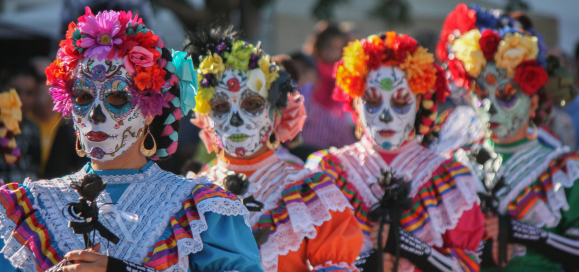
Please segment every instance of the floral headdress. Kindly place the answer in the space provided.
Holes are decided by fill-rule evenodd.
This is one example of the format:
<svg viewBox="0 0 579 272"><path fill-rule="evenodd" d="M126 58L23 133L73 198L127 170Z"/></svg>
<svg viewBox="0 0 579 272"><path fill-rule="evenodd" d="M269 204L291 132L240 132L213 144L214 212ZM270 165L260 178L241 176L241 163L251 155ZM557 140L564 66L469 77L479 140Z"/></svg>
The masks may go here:
<svg viewBox="0 0 579 272"><path fill-rule="evenodd" d="M421 105L423 118L417 116L418 129L420 134L427 134L435 121L438 101L444 101L449 92L447 85L444 79L444 72L441 67L434 63L434 56L425 49L417 44L416 40L405 34L399 34L395 32L388 32L381 36L372 35L365 39L350 42L344 50L343 57L337 64L335 68L336 88L334 92L334 100L344 102L344 110L354 112L352 105L353 99L362 97L366 89L366 77L369 71L377 69L382 65L396 66L405 72L411 91L415 94L421 94L423 99Z"/></svg>
<svg viewBox="0 0 579 272"><path fill-rule="evenodd" d="M273 62L268 54L261 50L259 45L255 46L242 40L236 40L236 34L231 27L226 29L202 27L196 33L190 33L189 42L186 47L193 60L198 72L198 80L199 90L196 96L196 106L193 110L203 115L208 114L211 110L209 102L212 98L219 79L226 69L236 69L246 73L250 79L247 83L249 88L268 100L276 109L278 113L286 106L288 93L292 93L296 90L296 86L290 78L288 73ZM230 85L236 85L234 81L226 83Z"/></svg>
<svg viewBox="0 0 579 272"><path fill-rule="evenodd" d="M476 5L469 9L465 4L460 4L448 16L445 20L436 53L438 58L445 63L455 84L470 91L474 78L478 77L480 73L488 62L494 62L498 68L506 69L506 76L513 78L525 94L534 95L548 80L545 57L546 46L541 42L541 38L532 31L527 31L517 28L520 24L514 19L505 15L499 11L483 9Z"/></svg>
<svg viewBox="0 0 579 272"><path fill-rule="evenodd" d="M100 60L122 60L124 66L133 82L131 89L134 94L131 103L137 103L145 116L153 116L162 115L162 107L168 107L168 102L180 107L185 114L195 105L190 103L184 103L166 91L178 84L184 85L188 82L180 82L179 77L175 74L180 69L170 61L171 57L161 55L166 54L171 54L165 47L164 42L151 30L145 27L138 15L133 16L131 12L119 11L104 11L94 15L89 7L85 7L85 15L78 17L78 24L71 22L68 27L65 40L60 42L56 60L46 68L47 85L51 85L50 93L55 103L54 110L62 112L63 116L69 116L73 107L72 96L72 83L78 62L86 58L90 58ZM185 86L182 86L181 93L191 90Z"/></svg>

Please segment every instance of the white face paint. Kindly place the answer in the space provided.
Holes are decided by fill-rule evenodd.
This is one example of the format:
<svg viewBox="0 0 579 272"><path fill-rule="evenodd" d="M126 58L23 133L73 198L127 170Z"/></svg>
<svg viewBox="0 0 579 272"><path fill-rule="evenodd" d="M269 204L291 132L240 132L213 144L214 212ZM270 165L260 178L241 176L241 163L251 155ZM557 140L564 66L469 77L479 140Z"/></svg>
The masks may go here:
<svg viewBox="0 0 579 272"><path fill-rule="evenodd" d="M252 155L269 141L273 128L274 109L264 97L248 88L248 80L247 73L239 70L235 70L227 69L219 81L214 94L210 102L211 106L211 111L209 117L214 130L217 142L226 152L235 157L242 157Z"/></svg>
<svg viewBox="0 0 579 272"><path fill-rule="evenodd" d="M399 68L392 66L381 66L376 70L371 70L366 77L366 89L365 93L358 103L357 112L361 117L361 121L367 133L376 144L381 147L389 150L398 148L405 140L409 135L413 129L416 116L416 103L417 99L416 95L412 93L408 85L405 73Z"/></svg>
<svg viewBox="0 0 579 272"><path fill-rule="evenodd" d="M72 89L74 97L74 105L72 113L75 129L79 135L82 148L91 159L102 161L112 160L126 151L130 146L134 144L140 135L145 124L145 118L137 107L130 102L133 96L128 87L132 84L132 80L123 66L122 60L105 60L101 61L86 59L78 64Z"/></svg>
<svg viewBox="0 0 579 272"><path fill-rule="evenodd" d="M482 120L488 120L488 126L497 139L502 140L511 137L516 134L525 123L529 121L530 96L524 94L512 78L507 77L505 70L497 68L493 62L489 62L476 80L475 91L475 96L473 96L473 104L480 115L486 117Z"/></svg>

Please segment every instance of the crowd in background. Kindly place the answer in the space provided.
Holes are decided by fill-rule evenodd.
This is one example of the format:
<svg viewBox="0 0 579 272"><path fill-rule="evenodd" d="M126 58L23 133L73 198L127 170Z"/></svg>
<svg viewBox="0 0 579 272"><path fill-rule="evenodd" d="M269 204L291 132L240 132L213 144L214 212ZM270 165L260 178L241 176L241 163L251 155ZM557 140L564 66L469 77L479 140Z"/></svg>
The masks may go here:
<svg viewBox="0 0 579 272"><path fill-rule="evenodd" d="M22 160L15 165L9 165L0 160L0 179L12 182L21 182L29 176L32 180L53 178L70 174L82 167L88 160L77 155L74 149L76 138L72 122L53 110L53 106L46 81L44 70L51 62L45 57L36 57L14 62L0 70L0 91L6 91L12 88L16 89L22 101L23 120L20 125L22 133L16 136L16 141L22 152ZM351 41L359 37L338 23L320 22L314 28L310 37L305 41L302 49L272 57L276 62L284 66L298 85L298 90L304 98L308 117L300 135L290 142L283 143L283 148L278 153L286 152L302 160L306 159L312 152L334 146L339 148L356 142L354 131L354 124L350 115L341 109L342 105L331 98L335 83L333 72L334 65L341 57L343 48ZM556 134L564 144L575 150L579 145L579 102L576 96L579 85L579 76L572 77L579 66L579 43L575 53L574 62L561 58L560 65L564 70L566 82L559 82L541 97L551 101L549 109L537 115L543 119L536 122ZM190 118L182 118L178 149L172 157L158 163L162 168L177 174L185 174L189 171L199 172L201 167L216 157L212 154L208 154L198 136L199 129L189 122ZM447 108L452 107L460 98L455 96L447 101Z"/></svg>

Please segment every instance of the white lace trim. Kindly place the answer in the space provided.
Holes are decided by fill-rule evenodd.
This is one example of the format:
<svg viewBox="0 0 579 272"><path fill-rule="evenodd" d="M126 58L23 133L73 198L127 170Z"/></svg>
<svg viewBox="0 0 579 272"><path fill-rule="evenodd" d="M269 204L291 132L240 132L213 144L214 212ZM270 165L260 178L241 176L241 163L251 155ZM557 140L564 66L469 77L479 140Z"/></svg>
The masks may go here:
<svg viewBox="0 0 579 272"><path fill-rule="evenodd" d="M286 208L290 219L288 223L280 225L276 230L260 248L262 267L266 272L277 271L279 256L285 256L291 251L297 251L305 238L314 239L317 235L316 227L331 219L330 211L343 211L347 208L351 208L350 204L337 187L332 185L315 191L321 201L307 206L303 203L290 203ZM256 225L263 214L277 208L282 200L282 193L288 186L299 183L313 174L312 170L306 169L298 170L277 158L273 160L268 160L267 163L261 164L261 168L249 177L250 185L246 197L252 195L259 201L263 201L264 207L263 212L252 212L249 221L250 226ZM222 185L225 173L232 165L223 165L219 165L212 168L210 175L216 178L216 183ZM265 201L261 200L266 197Z"/></svg>
<svg viewBox="0 0 579 272"><path fill-rule="evenodd" d="M342 166L348 182L354 186L364 202L369 208L379 200L374 196L380 196L384 193L379 186L370 186L381 176L380 169L392 169L399 175L405 176L408 180L412 180L412 188L411 195L414 196L423 185L431 179L434 172L447 159L415 143L410 143L396 156L391 166L387 164L376 151L372 149L370 144L363 140L355 144L339 149L331 148L330 153L337 157ZM475 203L480 203L476 191L476 180L469 176L456 177L457 190L450 191L444 196L443 203L437 207L428 207L427 209L431 222L425 225L423 229L416 233L417 237L430 245L439 247L443 245L442 235L448 230L454 229L463 213L471 209ZM364 239L364 249L368 250L372 246L369 239Z"/></svg>
<svg viewBox="0 0 579 272"><path fill-rule="evenodd" d="M360 271L354 266L356 265L352 264L351 265L345 262L335 263L331 261L327 261L325 264L315 265L317 266L313 267L313 271L317 271L325 268L332 267L337 267L341 268L346 269L351 272L356 272Z"/></svg>
<svg viewBox="0 0 579 272"><path fill-rule="evenodd" d="M5 240L6 244L0 253L4 254L5 258L9 260L12 266L22 269L25 272L36 272L36 263L33 254L27 246L22 245L12 236L10 236L9 239Z"/></svg>
<svg viewBox="0 0 579 272"><path fill-rule="evenodd" d="M484 137L484 127L479 117L471 106L458 106L450 113L439 132L439 136L433 144L428 148L435 152L444 156L448 156L457 149L471 143L475 142Z"/></svg>

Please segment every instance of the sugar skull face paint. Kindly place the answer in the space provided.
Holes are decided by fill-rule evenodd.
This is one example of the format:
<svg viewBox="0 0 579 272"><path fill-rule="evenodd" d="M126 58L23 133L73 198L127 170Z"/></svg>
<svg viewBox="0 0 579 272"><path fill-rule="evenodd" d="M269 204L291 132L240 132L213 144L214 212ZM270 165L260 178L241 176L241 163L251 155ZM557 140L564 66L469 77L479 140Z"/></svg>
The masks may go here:
<svg viewBox="0 0 579 272"><path fill-rule="evenodd" d="M399 68L392 66L381 66L376 70L370 71L366 79L367 87L365 93L358 103L357 112L361 118L361 121L367 133L375 143L385 149L395 149L399 147L409 135L413 129L416 116L416 103L417 99L416 95L412 93L408 85L405 73Z"/></svg>
<svg viewBox="0 0 579 272"><path fill-rule="evenodd" d="M273 130L274 110L268 101L258 93L251 90L247 87L248 80L247 73L239 70L235 70L227 69L219 81L214 94L210 102L211 107L211 111L209 115L215 134L218 144L229 154L235 157L239 157L250 156L266 144L270 137Z"/></svg>
<svg viewBox="0 0 579 272"><path fill-rule="evenodd" d="M129 87L132 83L132 79L123 66L122 60L105 60L101 61L86 59L78 64L72 84L74 106L72 113L75 129L79 135L81 147L91 159L102 161L111 160L125 152L140 136L145 125L145 119L136 103L131 103L133 94Z"/></svg>
<svg viewBox="0 0 579 272"><path fill-rule="evenodd" d="M519 86L511 78L507 77L505 69L496 68L495 64L490 62L486 66L476 80L475 89L475 96L473 96L473 104L479 113L483 116L487 116L488 126L497 139L502 140L511 137L517 133L520 129L529 119L530 97L522 92Z"/></svg>

